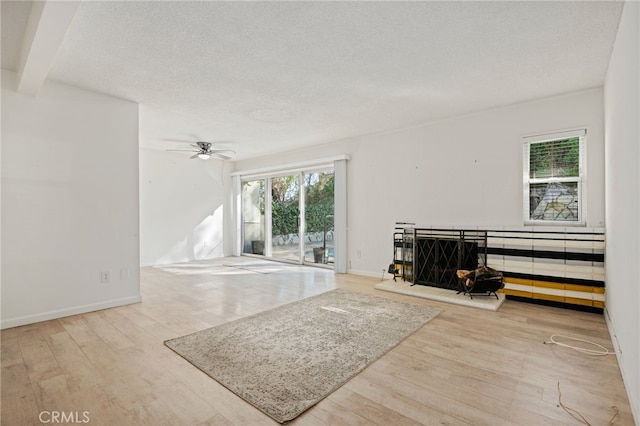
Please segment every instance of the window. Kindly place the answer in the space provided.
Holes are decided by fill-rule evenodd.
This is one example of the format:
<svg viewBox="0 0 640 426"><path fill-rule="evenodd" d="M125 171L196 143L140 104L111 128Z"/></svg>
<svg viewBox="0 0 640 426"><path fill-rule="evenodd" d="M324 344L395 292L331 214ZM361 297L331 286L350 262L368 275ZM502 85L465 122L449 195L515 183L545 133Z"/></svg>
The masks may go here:
<svg viewBox="0 0 640 426"><path fill-rule="evenodd" d="M532 136L524 138L524 219L526 224L554 224L581 225L585 223L583 211L585 179L585 146L586 130L581 130L544 135Z"/></svg>

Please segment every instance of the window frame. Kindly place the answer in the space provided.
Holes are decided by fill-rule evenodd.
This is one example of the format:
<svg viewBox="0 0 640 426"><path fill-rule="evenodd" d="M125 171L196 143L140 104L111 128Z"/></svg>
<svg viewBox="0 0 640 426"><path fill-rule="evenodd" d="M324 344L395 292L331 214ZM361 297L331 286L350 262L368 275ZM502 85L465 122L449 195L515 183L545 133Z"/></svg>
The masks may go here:
<svg viewBox="0 0 640 426"><path fill-rule="evenodd" d="M586 226L586 192L587 175L586 164L587 128L525 136L522 138L523 144L523 214L524 225L535 226ZM579 139L579 156L578 160L579 172L577 177L564 177L530 178L530 148L532 144L551 142L576 137ZM577 184L578 198L578 220L573 221L561 220L537 220L531 219L530 201L531 185L542 183L552 183L555 182L559 183L568 182L574 182Z"/></svg>

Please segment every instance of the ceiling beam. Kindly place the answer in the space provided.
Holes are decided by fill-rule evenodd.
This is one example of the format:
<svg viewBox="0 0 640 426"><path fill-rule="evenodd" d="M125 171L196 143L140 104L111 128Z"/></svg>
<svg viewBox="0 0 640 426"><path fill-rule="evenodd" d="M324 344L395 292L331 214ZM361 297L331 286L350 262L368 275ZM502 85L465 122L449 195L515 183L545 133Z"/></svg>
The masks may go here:
<svg viewBox="0 0 640 426"><path fill-rule="evenodd" d="M31 11L25 32L18 72L18 92L35 96L42 86L53 64L55 57L78 10L81 3L80 1L60 1L49 0L45 1L33 1Z"/></svg>

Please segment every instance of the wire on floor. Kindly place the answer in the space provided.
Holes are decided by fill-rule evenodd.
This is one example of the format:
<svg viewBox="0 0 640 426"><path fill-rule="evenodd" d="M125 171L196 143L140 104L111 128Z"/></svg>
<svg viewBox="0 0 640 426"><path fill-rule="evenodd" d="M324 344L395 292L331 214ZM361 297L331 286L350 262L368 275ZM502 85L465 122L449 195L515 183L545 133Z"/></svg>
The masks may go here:
<svg viewBox="0 0 640 426"><path fill-rule="evenodd" d="M561 408L579 422L588 426L592 425L587 421L583 415L576 410L569 407L564 404L561 399L562 395L560 388L560 382L557 383L558 393L558 403Z"/></svg>
<svg viewBox="0 0 640 426"><path fill-rule="evenodd" d="M572 349L581 353L589 355L598 356L612 355L616 353L611 351L603 346L593 342L585 340L572 337L555 334L550 337L551 338L543 343L546 344L556 344L556 345ZM596 347L600 349L591 349L577 346L573 346L569 344L561 342L557 340L558 338L581 342L582 342Z"/></svg>
<svg viewBox="0 0 640 426"><path fill-rule="evenodd" d="M566 412L579 422L588 426L592 426L581 413L574 409L567 406L561 401L562 395L560 388L560 382L557 383L558 395L558 405ZM615 412L614 414L608 423L608 425L613 425L615 420L619 415L619 410L617 406L610 406Z"/></svg>

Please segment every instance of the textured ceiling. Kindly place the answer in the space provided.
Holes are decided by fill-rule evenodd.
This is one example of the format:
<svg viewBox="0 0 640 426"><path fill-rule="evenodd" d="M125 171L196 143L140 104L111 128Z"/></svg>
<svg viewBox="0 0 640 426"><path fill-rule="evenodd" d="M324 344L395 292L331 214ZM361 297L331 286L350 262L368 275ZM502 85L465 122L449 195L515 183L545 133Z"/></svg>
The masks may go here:
<svg viewBox="0 0 640 426"><path fill-rule="evenodd" d="M602 85L623 5L615 2L195 2L84 1L49 72L48 78L141 103L141 145L160 149L177 148L167 139L224 141L233 143L240 159L356 136L400 128L485 109ZM17 64L16 35L25 24L24 5L8 7L2 1L2 67L13 69Z"/></svg>

